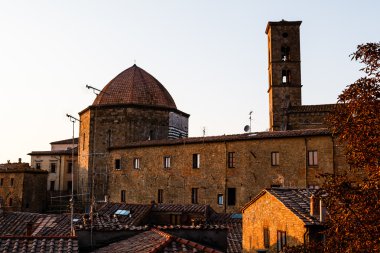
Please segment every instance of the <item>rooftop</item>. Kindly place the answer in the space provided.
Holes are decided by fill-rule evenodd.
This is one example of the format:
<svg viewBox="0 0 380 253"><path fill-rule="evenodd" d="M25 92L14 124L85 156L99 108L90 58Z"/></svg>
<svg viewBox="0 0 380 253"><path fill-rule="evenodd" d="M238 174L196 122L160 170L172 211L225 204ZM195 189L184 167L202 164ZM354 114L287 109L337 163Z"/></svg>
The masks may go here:
<svg viewBox="0 0 380 253"><path fill-rule="evenodd" d="M161 83L150 74L135 64L134 65L120 73L106 85L93 102L93 106L112 105L140 105L160 107L174 109L176 108L175 102L169 93Z"/></svg>
<svg viewBox="0 0 380 253"><path fill-rule="evenodd" d="M242 134L230 135L213 136L201 137L195 137L175 139L165 140L150 140L131 143L124 146L115 147L111 147L110 150L139 147L150 146L175 145L216 142L235 141L239 141L259 139L284 138L302 137L311 136L328 136L332 134L327 128L322 128L320 129L291 130L283 131L278 131L256 132Z"/></svg>
<svg viewBox="0 0 380 253"><path fill-rule="evenodd" d="M276 198L287 208L295 215L301 219L306 225L321 225L320 221L315 217L310 214L310 199L311 195L315 194L317 190L315 189L288 188L275 187L269 188L262 191L254 198L242 208L243 211L249 206L266 193L270 194Z"/></svg>
<svg viewBox="0 0 380 253"><path fill-rule="evenodd" d="M110 252L117 253L121 252L125 253L132 252L142 252L140 253L149 252L166 252L170 253L183 252L198 252L219 253L220 251L214 249L189 240L174 236L159 230L155 229L151 229L151 230L144 232L130 238L112 244L106 247L94 251L99 253L106 252Z"/></svg>

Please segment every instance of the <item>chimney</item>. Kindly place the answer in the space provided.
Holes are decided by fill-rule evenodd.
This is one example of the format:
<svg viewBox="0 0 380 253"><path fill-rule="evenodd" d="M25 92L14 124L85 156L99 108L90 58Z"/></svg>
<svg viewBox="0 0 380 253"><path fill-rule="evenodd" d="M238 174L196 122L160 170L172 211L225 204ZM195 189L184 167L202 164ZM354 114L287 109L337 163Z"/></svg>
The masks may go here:
<svg viewBox="0 0 380 253"><path fill-rule="evenodd" d="M33 231L33 222L27 222L26 227L26 236L31 236Z"/></svg>
<svg viewBox="0 0 380 253"><path fill-rule="evenodd" d="M18 163L21 163L22 161L22 159L20 158L18 158Z"/></svg>
<svg viewBox="0 0 380 253"><path fill-rule="evenodd" d="M319 202L318 204L319 199L317 198L312 194L310 198L310 215L314 217L318 218L319 212L320 211L318 206Z"/></svg>

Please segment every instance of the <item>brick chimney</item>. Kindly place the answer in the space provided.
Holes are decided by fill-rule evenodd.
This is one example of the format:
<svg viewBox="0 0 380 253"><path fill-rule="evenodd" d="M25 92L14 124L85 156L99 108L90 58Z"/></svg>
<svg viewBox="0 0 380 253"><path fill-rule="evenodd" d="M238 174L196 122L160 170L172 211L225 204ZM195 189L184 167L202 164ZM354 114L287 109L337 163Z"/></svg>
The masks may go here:
<svg viewBox="0 0 380 253"><path fill-rule="evenodd" d="M33 232L33 222L27 222L26 227L26 236L31 236Z"/></svg>
<svg viewBox="0 0 380 253"><path fill-rule="evenodd" d="M310 198L310 215L314 217L318 218L319 212L319 199L312 194Z"/></svg>

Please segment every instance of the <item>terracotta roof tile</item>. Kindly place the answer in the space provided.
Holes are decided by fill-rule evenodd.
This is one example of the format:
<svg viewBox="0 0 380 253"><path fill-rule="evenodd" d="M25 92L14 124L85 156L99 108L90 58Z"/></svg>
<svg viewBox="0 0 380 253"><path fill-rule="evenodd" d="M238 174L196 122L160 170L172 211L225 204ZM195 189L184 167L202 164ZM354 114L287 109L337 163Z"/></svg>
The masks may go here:
<svg viewBox="0 0 380 253"><path fill-rule="evenodd" d="M322 104L318 105L309 105L295 106L291 106L288 110L287 112L290 113L313 113L320 112L331 112L335 109L337 104Z"/></svg>
<svg viewBox="0 0 380 253"><path fill-rule="evenodd" d="M109 245L109 246L94 251L98 253L107 252L111 252L116 253L123 252L127 253L132 252L138 252L142 253L149 252L163 252L168 253L191 252L198 252L219 253L220 251L211 248L189 240L170 235L162 231L155 229L151 229L151 230L144 232L130 238Z"/></svg>
<svg viewBox="0 0 380 253"><path fill-rule="evenodd" d="M93 102L93 106L126 104L141 105L145 105L176 109L175 102L169 93L161 83L151 75L144 70L134 64L133 66L125 70L118 75L107 84Z"/></svg>
<svg viewBox="0 0 380 253"><path fill-rule="evenodd" d="M205 214L205 216L206 216L214 211L207 205L189 204L185 205L175 204L157 204L153 205L152 210L154 212L170 212L189 213L196 213Z"/></svg>
<svg viewBox="0 0 380 253"><path fill-rule="evenodd" d="M71 237L26 237L4 236L0 236L0 252L47 252L51 253L60 252L67 252L74 253L79 252L78 243L78 239Z"/></svg>
<svg viewBox="0 0 380 253"><path fill-rule="evenodd" d="M0 215L0 235L8 235L17 236L25 235L27 230L27 225L29 222L32 226L32 236L70 236L70 216L65 214L60 215L52 214L42 214L22 212L5 212Z"/></svg>

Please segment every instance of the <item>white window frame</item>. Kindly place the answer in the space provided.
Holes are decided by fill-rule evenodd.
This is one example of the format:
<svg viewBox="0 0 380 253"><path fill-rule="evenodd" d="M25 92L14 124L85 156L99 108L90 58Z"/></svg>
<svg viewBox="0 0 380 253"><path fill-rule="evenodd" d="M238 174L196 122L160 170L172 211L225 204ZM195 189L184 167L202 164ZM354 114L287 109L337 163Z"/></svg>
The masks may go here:
<svg viewBox="0 0 380 253"><path fill-rule="evenodd" d="M135 158L133 159L134 169L140 169L140 158Z"/></svg>
<svg viewBox="0 0 380 253"><path fill-rule="evenodd" d="M164 156L164 168L170 168L171 166L171 157L169 156Z"/></svg>

